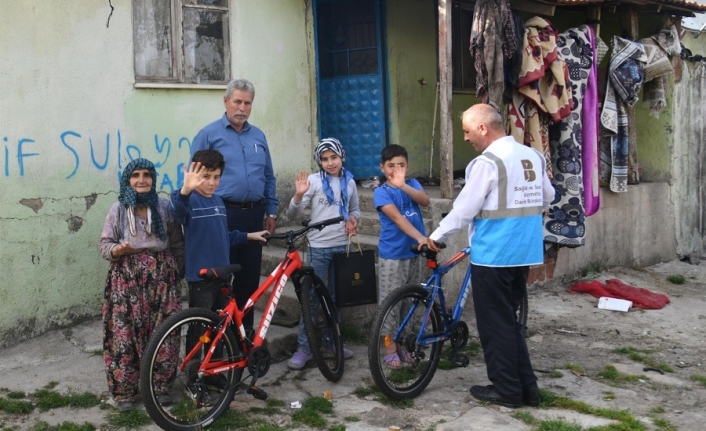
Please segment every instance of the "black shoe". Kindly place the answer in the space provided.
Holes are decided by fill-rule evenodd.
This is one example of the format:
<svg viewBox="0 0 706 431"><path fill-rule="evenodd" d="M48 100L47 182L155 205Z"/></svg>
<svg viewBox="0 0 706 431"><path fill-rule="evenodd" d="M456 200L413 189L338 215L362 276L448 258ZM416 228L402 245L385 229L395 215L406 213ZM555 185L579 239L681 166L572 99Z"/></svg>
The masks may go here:
<svg viewBox="0 0 706 431"><path fill-rule="evenodd" d="M158 394L156 397L157 403L161 406L168 406L172 404L173 403L172 399L170 395L166 393L162 394Z"/></svg>
<svg viewBox="0 0 706 431"><path fill-rule="evenodd" d="M130 401L120 401L118 402L117 403L117 410L120 412L126 412L130 411L134 409L134 403Z"/></svg>
<svg viewBox="0 0 706 431"><path fill-rule="evenodd" d="M501 405L507 407L514 408L521 407L522 403L519 399L513 399L505 397L498 393L493 385L489 385L487 386L471 386L470 391L471 395L478 400Z"/></svg>
<svg viewBox="0 0 706 431"><path fill-rule="evenodd" d="M539 406L540 400L540 393L539 389L536 384L532 385L523 387L523 403L528 406L535 407Z"/></svg>

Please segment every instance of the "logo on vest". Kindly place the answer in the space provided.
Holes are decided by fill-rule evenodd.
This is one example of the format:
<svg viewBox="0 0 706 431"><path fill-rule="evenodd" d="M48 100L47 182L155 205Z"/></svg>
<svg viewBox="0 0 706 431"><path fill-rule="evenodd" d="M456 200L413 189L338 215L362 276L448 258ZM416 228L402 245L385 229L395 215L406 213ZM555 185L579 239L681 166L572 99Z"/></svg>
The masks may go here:
<svg viewBox="0 0 706 431"><path fill-rule="evenodd" d="M537 177L535 172L533 169L533 165L531 161L529 160L521 160L522 165L524 170L524 177L527 182L531 182L536 180Z"/></svg>

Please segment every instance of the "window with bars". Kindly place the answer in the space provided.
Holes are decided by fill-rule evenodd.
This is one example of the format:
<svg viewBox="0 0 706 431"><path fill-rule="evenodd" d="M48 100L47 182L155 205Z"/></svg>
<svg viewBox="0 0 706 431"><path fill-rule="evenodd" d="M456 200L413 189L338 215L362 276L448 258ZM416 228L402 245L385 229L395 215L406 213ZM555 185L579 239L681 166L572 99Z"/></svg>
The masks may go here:
<svg viewBox="0 0 706 431"><path fill-rule="evenodd" d="M229 0L133 0L133 32L135 81L139 83L225 84L230 80L229 15Z"/></svg>
<svg viewBox="0 0 706 431"><path fill-rule="evenodd" d="M379 66L378 41L374 0L349 0L345 1L320 1L317 5L317 42L319 53L319 71L321 79L329 78L377 73Z"/></svg>

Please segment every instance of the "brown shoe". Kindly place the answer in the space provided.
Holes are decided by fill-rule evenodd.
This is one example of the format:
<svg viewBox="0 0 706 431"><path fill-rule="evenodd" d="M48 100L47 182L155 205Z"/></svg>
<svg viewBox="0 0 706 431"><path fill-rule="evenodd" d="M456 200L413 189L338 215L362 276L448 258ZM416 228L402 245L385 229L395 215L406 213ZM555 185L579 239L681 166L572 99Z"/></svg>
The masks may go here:
<svg viewBox="0 0 706 431"><path fill-rule="evenodd" d="M471 386L470 391L471 395L478 400L501 405L506 407L513 408L521 407L522 403L520 399L513 399L505 397L498 393L493 385L489 385L487 386Z"/></svg>

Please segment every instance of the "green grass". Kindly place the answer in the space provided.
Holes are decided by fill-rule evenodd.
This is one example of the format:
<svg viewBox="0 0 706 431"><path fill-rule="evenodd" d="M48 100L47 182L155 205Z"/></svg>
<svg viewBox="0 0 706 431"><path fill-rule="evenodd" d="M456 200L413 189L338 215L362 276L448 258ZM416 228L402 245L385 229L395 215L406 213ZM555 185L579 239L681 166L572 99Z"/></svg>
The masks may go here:
<svg viewBox="0 0 706 431"><path fill-rule="evenodd" d="M651 409L650 412L654 414L658 414L665 413L666 411L663 406L658 406Z"/></svg>
<svg viewBox="0 0 706 431"><path fill-rule="evenodd" d="M558 395L546 390L540 389L540 407L545 408L560 408L572 410L585 414L611 419L623 422L630 422L636 420L628 410L619 410L593 407L583 402L574 400Z"/></svg>
<svg viewBox="0 0 706 431"><path fill-rule="evenodd" d="M272 415L281 412L281 407L285 406L286 402L276 399L272 398L268 398L266 402L266 407L252 407L248 410L253 413L271 416Z"/></svg>
<svg viewBox="0 0 706 431"><path fill-rule="evenodd" d="M344 420L348 422L359 422L360 420L361 419L356 416L346 416L348 417L344 417Z"/></svg>
<svg viewBox="0 0 706 431"><path fill-rule="evenodd" d="M43 411L67 406L77 408L89 408L100 404L100 400L96 395L86 392L79 394L70 393L65 395L49 389L40 389L32 394L32 397L36 398L39 409Z"/></svg>
<svg viewBox="0 0 706 431"><path fill-rule="evenodd" d="M548 375L549 378L559 378L563 377L563 373L557 370L552 370Z"/></svg>
<svg viewBox="0 0 706 431"><path fill-rule="evenodd" d="M215 431L228 431L236 429L247 429L253 424L253 420L242 412L235 409L228 409L222 416L211 425L209 426L208 430Z"/></svg>
<svg viewBox="0 0 706 431"><path fill-rule="evenodd" d="M11 414L28 414L33 411L35 407L32 403L27 401L13 400L9 400L4 398L0 398L0 410L4 411Z"/></svg>
<svg viewBox="0 0 706 431"><path fill-rule="evenodd" d="M652 352L649 350L642 350L634 348L635 347L628 347L620 348L612 350L611 352L626 355L631 359L637 362L640 362L650 367L657 368L665 372L673 373L673 368L666 364L658 362L646 355Z"/></svg>
<svg viewBox="0 0 706 431"><path fill-rule="evenodd" d="M589 264L583 267L579 270L581 277L586 277L588 274L595 273L597 274L603 272L607 269L607 260L599 259L587 263Z"/></svg>
<svg viewBox="0 0 706 431"><path fill-rule="evenodd" d="M397 400L391 399L384 395L374 384L367 387L359 387L352 392L360 398L364 398L369 396L373 396L374 400L386 405L397 408L403 409L410 408L414 406L414 400L408 398L401 400Z"/></svg>
<svg viewBox="0 0 706 431"><path fill-rule="evenodd" d="M346 431L346 426L342 424L337 424L330 426L328 429L328 431Z"/></svg>
<svg viewBox="0 0 706 431"><path fill-rule="evenodd" d="M677 429L676 427L667 420L658 418L653 418L653 423L657 426L657 430L660 431L676 431Z"/></svg>
<svg viewBox="0 0 706 431"><path fill-rule="evenodd" d="M603 400L606 401L610 401L615 399L615 395L613 392L609 391L603 391L604 397L603 395Z"/></svg>
<svg viewBox="0 0 706 431"><path fill-rule="evenodd" d="M93 431L97 428L92 424L88 422L84 422L84 424L78 424L71 422L62 422L54 428L50 428L50 430L55 431Z"/></svg>
<svg viewBox="0 0 706 431"><path fill-rule="evenodd" d="M322 397L311 397L304 401L302 408L296 411L292 416L292 420L315 428L324 428L328 423L322 414L333 414L333 406L332 402Z"/></svg>
<svg viewBox="0 0 706 431"><path fill-rule="evenodd" d="M680 285L684 283L685 281L685 277L681 275L670 275L667 277L667 281L671 282L671 283Z"/></svg>
<svg viewBox="0 0 706 431"><path fill-rule="evenodd" d="M511 416L529 425L533 425L537 423L537 421L529 412L525 411L514 411Z"/></svg>
<svg viewBox="0 0 706 431"><path fill-rule="evenodd" d="M649 380L649 377L642 375L626 375L621 373L612 365L606 365L604 370L599 373L598 372L598 376L606 380L617 383L631 382L635 382L641 380Z"/></svg>
<svg viewBox="0 0 706 431"><path fill-rule="evenodd" d="M18 391L12 391L8 393L7 396L10 399L22 399L26 397L26 395L24 392Z"/></svg>
<svg viewBox="0 0 706 431"><path fill-rule="evenodd" d="M695 374L690 377L691 380L694 381L701 383L704 386L706 386L706 376L701 375L697 375Z"/></svg>
<svg viewBox="0 0 706 431"><path fill-rule="evenodd" d="M364 345L368 343L370 328L372 322L367 322L361 326L361 325L350 323L352 322L342 322L340 325L342 335L345 342L349 342L355 344L360 344Z"/></svg>
<svg viewBox="0 0 706 431"><path fill-rule="evenodd" d="M570 363L566 363L564 366L565 369L576 372L576 373L585 374L585 371L582 366L576 364Z"/></svg>
<svg viewBox="0 0 706 431"><path fill-rule="evenodd" d="M153 422L145 412L134 409L126 412L116 412L109 414L107 419L109 424L115 427L127 429L136 429Z"/></svg>
<svg viewBox="0 0 706 431"><path fill-rule="evenodd" d="M579 425L574 423L570 423L560 419L551 419L540 422L535 429L537 431L583 431L583 428Z"/></svg>

